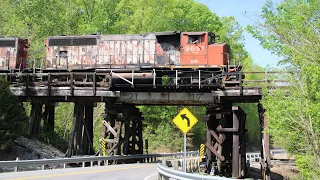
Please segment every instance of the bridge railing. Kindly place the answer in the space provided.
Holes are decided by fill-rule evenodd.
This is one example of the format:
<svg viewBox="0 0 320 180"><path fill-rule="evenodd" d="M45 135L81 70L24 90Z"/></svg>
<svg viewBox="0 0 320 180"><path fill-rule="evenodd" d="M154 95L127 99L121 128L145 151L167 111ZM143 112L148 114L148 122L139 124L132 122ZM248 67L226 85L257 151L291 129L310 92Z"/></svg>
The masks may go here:
<svg viewBox="0 0 320 180"><path fill-rule="evenodd" d="M44 170L46 165L63 165L63 168L66 168L66 165L74 163L81 164L82 167L85 167L86 163L90 163L91 168L95 163L98 166L102 165L100 164L108 165L108 161L124 160L135 159L146 159L151 159L152 162L159 160L161 160L161 158L166 158L175 157L182 158L184 154L182 151L178 153L156 154L144 154L134 155L112 156L98 156L78 157L68 158L50 159L28 160L5 161L0 161L0 167L4 167L13 168L16 173L18 171L18 167L35 166L39 166L43 170ZM189 156L198 156L198 151L191 151L186 153Z"/></svg>
<svg viewBox="0 0 320 180"><path fill-rule="evenodd" d="M266 72L256 71L257 72L251 71L253 72L241 72L246 75L246 79L243 80L244 85L248 86L254 84L254 85L270 87L270 88L275 87L280 87L289 85L287 80L285 76L293 72L287 71L288 72L280 71L264 71Z"/></svg>

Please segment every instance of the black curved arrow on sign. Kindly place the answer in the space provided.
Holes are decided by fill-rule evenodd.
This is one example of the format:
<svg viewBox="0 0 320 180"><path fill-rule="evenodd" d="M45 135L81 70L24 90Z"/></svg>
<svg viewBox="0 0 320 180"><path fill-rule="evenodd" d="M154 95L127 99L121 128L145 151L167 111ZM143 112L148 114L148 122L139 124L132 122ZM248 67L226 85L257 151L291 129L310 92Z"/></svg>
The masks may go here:
<svg viewBox="0 0 320 180"><path fill-rule="evenodd" d="M187 114L182 114L180 115L182 119L183 120L187 120L187 126L190 127L190 119L185 115Z"/></svg>

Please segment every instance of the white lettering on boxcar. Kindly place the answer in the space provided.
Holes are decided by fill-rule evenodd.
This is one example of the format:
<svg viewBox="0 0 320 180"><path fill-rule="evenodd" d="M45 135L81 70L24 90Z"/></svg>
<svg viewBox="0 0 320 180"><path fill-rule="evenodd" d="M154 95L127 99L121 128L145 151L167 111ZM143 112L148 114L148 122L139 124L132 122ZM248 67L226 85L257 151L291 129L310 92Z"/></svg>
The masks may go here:
<svg viewBox="0 0 320 180"><path fill-rule="evenodd" d="M192 64L198 64L198 60L197 60L194 59L189 62Z"/></svg>
<svg viewBox="0 0 320 180"><path fill-rule="evenodd" d="M185 51L188 51L186 52L191 51L191 52L198 51L196 52L203 50L204 50L204 46L199 47L201 46L186 46L185 49Z"/></svg>

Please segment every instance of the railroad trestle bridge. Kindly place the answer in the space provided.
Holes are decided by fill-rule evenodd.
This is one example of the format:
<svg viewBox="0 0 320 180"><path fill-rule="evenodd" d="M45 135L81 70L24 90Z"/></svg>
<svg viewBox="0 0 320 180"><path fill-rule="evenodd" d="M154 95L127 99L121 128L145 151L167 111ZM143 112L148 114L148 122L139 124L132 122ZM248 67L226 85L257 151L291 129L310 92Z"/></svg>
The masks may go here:
<svg viewBox="0 0 320 180"><path fill-rule="evenodd" d="M246 176L246 166L245 127L246 115L240 107L233 105L237 103L258 103L258 110L261 127L261 132L266 128L266 119L264 115L265 110L259 102L263 96L262 85L270 90L281 87L284 83L276 84L282 81L269 79L264 76L280 72L237 72L220 75L224 77L236 76L237 80L228 81L225 77L219 82L212 84L210 80L200 78L203 72L199 70L198 81L184 81L177 70L170 70L175 76L157 78L155 70L122 72L110 70L106 72L74 72L20 73L2 73L0 76L5 77L10 84L10 88L13 95L18 97L23 102L30 102L32 106L29 123L28 135L33 136L38 136L40 132L40 123L43 118L46 131L54 131L55 102L74 102L74 115L68 148L66 156L94 154L93 145L93 108L97 102L105 103L105 109L102 133L102 138L105 142L106 155L133 154L143 154L142 115L136 105L172 105L207 106L207 114L204 119L207 123L206 150L207 167L210 171L211 167L217 168L219 174L236 178ZM263 172L267 178L270 166L269 149L269 134L261 133L261 163ZM260 74L264 78L259 80L244 80L245 74Z"/></svg>

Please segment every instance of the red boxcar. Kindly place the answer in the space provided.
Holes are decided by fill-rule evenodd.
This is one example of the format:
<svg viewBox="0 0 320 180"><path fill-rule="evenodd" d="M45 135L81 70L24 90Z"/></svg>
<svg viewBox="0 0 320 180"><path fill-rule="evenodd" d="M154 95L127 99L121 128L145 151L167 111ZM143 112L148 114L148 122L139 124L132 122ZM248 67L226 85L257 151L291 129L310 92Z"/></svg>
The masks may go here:
<svg viewBox="0 0 320 180"><path fill-rule="evenodd" d="M108 68L128 68L132 67L147 68L201 68L220 67L228 64L228 56L230 52L229 46L224 43L215 43L216 35L210 32L160 32L158 33L136 34L112 35L95 35L73 36L51 36L46 39L46 69L66 70Z"/></svg>
<svg viewBox="0 0 320 180"><path fill-rule="evenodd" d="M28 46L28 40L14 37L8 37L6 38L0 38L0 71L3 72L10 72L21 71L28 68L27 60L29 44Z"/></svg>

